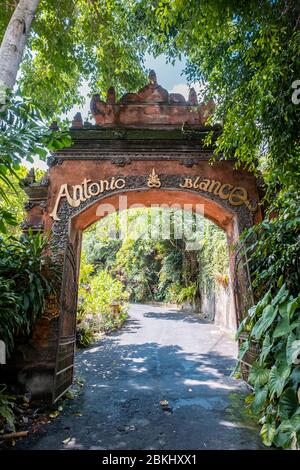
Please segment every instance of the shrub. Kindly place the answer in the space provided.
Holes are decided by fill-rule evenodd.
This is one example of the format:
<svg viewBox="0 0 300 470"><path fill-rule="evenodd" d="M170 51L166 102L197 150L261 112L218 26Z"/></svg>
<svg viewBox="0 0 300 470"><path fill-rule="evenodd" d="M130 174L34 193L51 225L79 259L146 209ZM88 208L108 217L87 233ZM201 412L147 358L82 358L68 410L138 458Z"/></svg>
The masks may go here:
<svg viewBox="0 0 300 470"><path fill-rule="evenodd" d="M123 304L128 298L124 285L119 281L115 279L105 270L93 274L93 270L92 266L85 263L85 259L83 259L79 291L78 317L77 332L77 344L80 346L88 346L93 340L95 335L101 333L110 331L121 326L125 320L127 313L127 307Z"/></svg>
<svg viewBox="0 0 300 470"><path fill-rule="evenodd" d="M48 243L47 237L40 234L34 235L30 232L28 236L22 235L19 239L11 237L5 241L0 240L0 338L6 343L8 355L12 353L14 346L16 336L20 336L29 335L40 314L43 312L46 295L51 292L58 277L58 272L51 260L45 253Z"/></svg>

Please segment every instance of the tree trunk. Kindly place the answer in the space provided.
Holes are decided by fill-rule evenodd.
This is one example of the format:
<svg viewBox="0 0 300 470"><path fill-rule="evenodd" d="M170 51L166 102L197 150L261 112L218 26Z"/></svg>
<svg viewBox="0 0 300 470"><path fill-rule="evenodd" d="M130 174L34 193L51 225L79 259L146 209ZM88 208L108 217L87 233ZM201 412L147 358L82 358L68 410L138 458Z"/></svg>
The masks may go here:
<svg viewBox="0 0 300 470"><path fill-rule="evenodd" d="M14 87L20 63L21 62L27 39L35 12L41 0L20 0L11 18L2 41L0 52L0 86L11 89Z"/></svg>

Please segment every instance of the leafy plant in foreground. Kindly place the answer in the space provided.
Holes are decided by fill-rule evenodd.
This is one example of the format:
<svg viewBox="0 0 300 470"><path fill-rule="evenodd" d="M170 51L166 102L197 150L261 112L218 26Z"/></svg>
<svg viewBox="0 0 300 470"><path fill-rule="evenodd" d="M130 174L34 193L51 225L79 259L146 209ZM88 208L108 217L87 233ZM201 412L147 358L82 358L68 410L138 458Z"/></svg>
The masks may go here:
<svg viewBox="0 0 300 470"><path fill-rule="evenodd" d="M249 316L244 319L239 328L237 335L238 339L242 332L249 332L249 338L241 345L239 358L241 359L247 351L251 341L257 341L260 346L260 354L252 366L249 376L249 382L254 388L253 393L247 400L253 412L260 415L259 423L262 424L261 435L264 444L268 446L273 444L277 447L300 449L300 323L299 319L300 309L300 294L296 297L290 294L284 283L274 297L270 289L265 295L249 312Z"/></svg>
<svg viewBox="0 0 300 470"><path fill-rule="evenodd" d="M12 397L6 393L6 387L4 384L0 384L0 430L4 428L5 425L9 425L10 429L14 429L14 424L15 420L13 410L13 397Z"/></svg>

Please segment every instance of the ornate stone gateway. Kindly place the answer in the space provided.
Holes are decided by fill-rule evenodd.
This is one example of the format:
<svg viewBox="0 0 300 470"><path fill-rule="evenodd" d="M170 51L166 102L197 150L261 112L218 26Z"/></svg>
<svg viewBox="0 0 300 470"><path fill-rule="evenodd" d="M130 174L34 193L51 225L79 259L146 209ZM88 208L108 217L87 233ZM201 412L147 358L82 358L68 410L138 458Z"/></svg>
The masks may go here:
<svg viewBox="0 0 300 470"><path fill-rule="evenodd" d="M74 352L78 278L82 231L106 214L98 206L120 210L124 209L123 202L125 197L127 206L140 203L148 207L153 204L188 204L194 209L199 203L204 205L204 215L226 231L229 245L235 245L242 231L261 220L257 182L254 176L242 169L235 169L233 160L217 160L212 166L210 160L213 150L204 146L203 141L208 132L213 131L215 136L222 130L218 127L212 128L206 126L206 120L214 104L198 104L195 92L191 90L188 102L179 94L170 94L156 83L156 77L152 71L149 84L136 94L128 93L119 102L115 101L114 91L110 89L105 102L97 95L92 98L91 108L96 124L83 123L80 114L76 115L71 128L73 143L71 147L60 150L50 157L48 174L40 182L28 181L27 192L29 196L27 207L28 215L23 228L50 232L53 254L62 268L62 283L55 296L48 300L46 312L37 325L30 345L24 352L24 358L19 376L35 395L51 396L55 402L72 383ZM252 301L247 264L239 258L236 264L234 250L230 250L231 275L234 292L236 316L229 320L229 327L234 328Z"/></svg>

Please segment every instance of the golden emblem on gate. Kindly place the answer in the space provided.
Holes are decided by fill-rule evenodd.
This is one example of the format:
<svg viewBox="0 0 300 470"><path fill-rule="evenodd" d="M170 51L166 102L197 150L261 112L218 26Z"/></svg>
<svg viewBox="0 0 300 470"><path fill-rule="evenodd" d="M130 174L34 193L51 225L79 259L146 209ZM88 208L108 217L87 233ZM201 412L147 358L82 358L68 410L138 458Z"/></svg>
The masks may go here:
<svg viewBox="0 0 300 470"><path fill-rule="evenodd" d="M161 182L159 177L156 173L154 169L153 169L151 173L150 173L148 178L147 185L150 188L158 188L161 186Z"/></svg>

